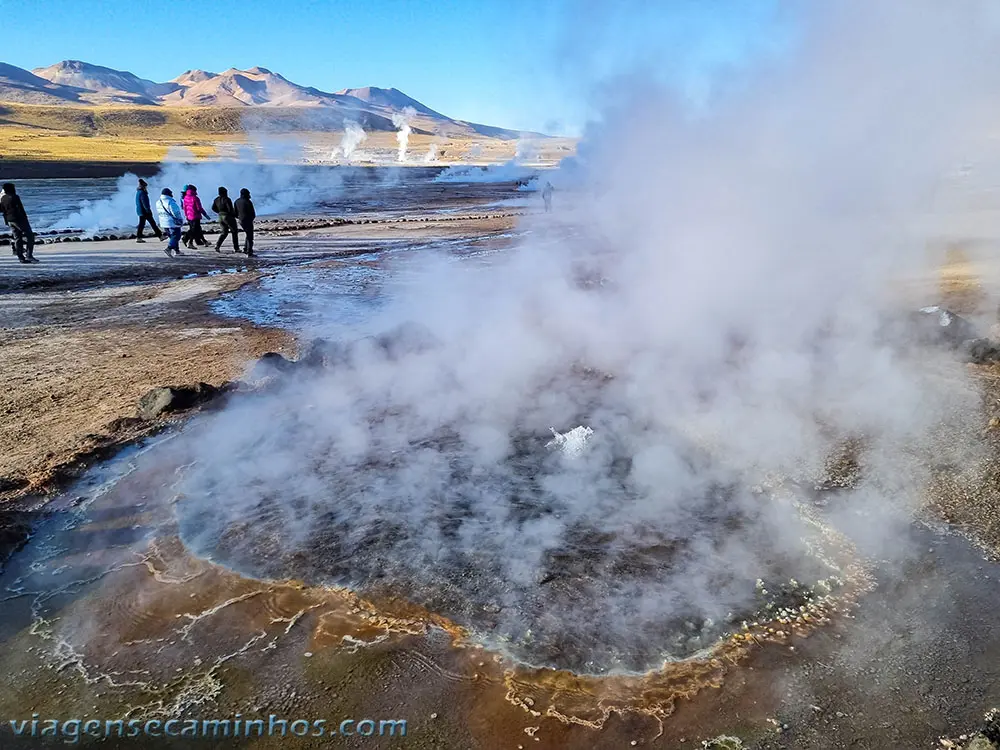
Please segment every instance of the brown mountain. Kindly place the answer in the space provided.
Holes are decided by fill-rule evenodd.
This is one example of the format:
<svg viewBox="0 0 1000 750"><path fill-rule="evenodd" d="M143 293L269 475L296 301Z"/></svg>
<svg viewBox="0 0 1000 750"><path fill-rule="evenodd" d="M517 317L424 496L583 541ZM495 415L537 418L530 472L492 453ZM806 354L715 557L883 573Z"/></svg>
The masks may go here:
<svg viewBox="0 0 1000 750"><path fill-rule="evenodd" d="M71 87L79 90L82 98L89 103L100 104L156 104L158 98L177 88L175 84L160 84L140 78L129 72L116 70L76 60L67 60L47 67L35 69L32 74L56 84Z"/></svg>
<svg viewBox="0 0 1000 750"><path fill-rule="evenodd" d="M48 105L72 103L82 103L79 89L54 83L23 69L4 63L0 63L0 101L31 104L44 104Z"/></svg>
<svg viewBox="0 0 1000 750"><path fill-rule="evenodd" d="M303 87L289 81L282 76L260 67L254 67L247 70L230 69L220 74L212 74L202 71L190 71L171 82L177 85L176 90L160 98L162 104L170 106L239 106L305 107L337 105L337 97L312 88Z"/></svg>
<svg viewBox="0 0 1000 750"><path fill-rule="evenodd" d="M263 108L291 110L319 129L340 129L346 121L356 121L366 129L394 130L393 118L405 117L415 132L453 136L482 135L493 138L512 139L519 137L519 132L451 119L394 88L369 87L346 89L333 93L299 85L263 67L241 70L233 68L220 73L192 69L165 83L158 83L121 71L80 61L69 60L29 72L14 66L0 63L0 101L41 104L127 104L171 107L244 109Z"/></svg>
<svg viewBox="0 0 1000 750"><path fill-rule="evenodd" d="M417 113L432 118L449 119L395 88L386 89L368 86L369 87L343 89L335 93L341 96L348 96L358 99L374 106L394 111L402 111L409 106Z"/></svg>

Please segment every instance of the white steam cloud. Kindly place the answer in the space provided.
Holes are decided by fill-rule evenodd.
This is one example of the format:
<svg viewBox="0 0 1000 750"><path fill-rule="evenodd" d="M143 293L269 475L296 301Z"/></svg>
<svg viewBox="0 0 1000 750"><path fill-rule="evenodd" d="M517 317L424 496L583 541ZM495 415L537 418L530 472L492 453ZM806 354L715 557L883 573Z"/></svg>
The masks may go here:
<svg viewBox="0 0 1000 750"><path fill-rule="evenodd" d="M411 131L411 127L410 123L416 114L415 108L407 106L400 112L393 113L392 118L393 125L398 129L397 136L398 147L397 158L398 162L405 162L407 157L408 142Z"/></svg>
<svg viewBox="0 0 1000 750"><path fill-rule="evenodd" d="M842 497L845 504L882 509L914 503L926 474L920 459L937 424L973 404L962 384L963 368L945 358L928 373L929 352L912 357L882 325L894 308L893 279L925 262L928 237L919 227L939 176L981 147L1000 80L991 5L978 2L831 0L793 6L801 33L789 55L759 64L715 86L696 114L673 90L638 77L581 145L579 167L561 194L571 232L527 241L512 255L489 266L429 262L424 276L401 292L385 322L418 321L431 341L394 351L365 347L338 366L225 410L198 441L199 462L184 479L184 535L194 547L211 553L225 536L223 526L254 520L232 543L252 547L255 535L268 535L272 560L303 550L330 560L300 574L370 587L403 580L425 601L462 615L462 580L472 580L495 614L490 636L522 645L560 628L569 643L587 642L598 630L622 651L657 633L646 625L685 611L692 618L722 618L754 596L733 574L769 570L774 559L788 559L792 572L809 567L795 510L751 489L776 475L811 480L840 439L867 437L866 481ZM549 439L579 425L594 430L577 459L537 458L541 471L520 475L515 464ZM576 572L569 580L549 577L554 558ZM710 530L730 513L741 519L734 531ZM657 571L645 580L628 577L644 565ZM593 559L611 560L606 569L587 568ZM407 131L400 123L400 160Z"/></svg>
<svg viewBox="0 0 1000 750"><path fill-rule="evenodd" d="M469 183L492 183L522 181L531 181L537 178L537 167L528 166L529 161L536 160L539 152L537 143L521 138L517 144L514 158L501 164L493 164L484 166L474 165L453 165L444 170L434 180L438 182Z"/></svg>
<svg viewBox="0 0 1000 750"><path fill-rule="evenodd" d="M347 161L351 160L357 148L367 139L367 135L361 125L353 121L346 121L344 125L344 133L339 148L339 154Z"/></svg>
<svg viewBox="0 0 1000 750"><path fill-rule="evenodd" d="M424 163L429 164L435 163L437 160L437 154L438 146L436 142L431 142L425 155L424 159Z"/></svg>
<svg viewBox="0 0 1000 750"><path fill-rule="evenodd" d="M178 199L183 184L195 184L206 208L210 206L219 186L226 186L232 195L238 195L239 189L245 187L251 190L258 215L278 214L298 210L305 210L337 194L342 186L344 174L337 170L322 168L307 168L291 163L275 163L259 161L256 152L249 148L242 148L234 160L196 161L187 149L173 149L162 164L158 174L148 179L151 202L155 202L162 188L169 187ZM134 226L136 221L134 205L138 176L128 173L119 179L116 192L110 197L99 201L84 201L78 210L66 216L51 227L57 229L80 229L91 232Z"/></svg>

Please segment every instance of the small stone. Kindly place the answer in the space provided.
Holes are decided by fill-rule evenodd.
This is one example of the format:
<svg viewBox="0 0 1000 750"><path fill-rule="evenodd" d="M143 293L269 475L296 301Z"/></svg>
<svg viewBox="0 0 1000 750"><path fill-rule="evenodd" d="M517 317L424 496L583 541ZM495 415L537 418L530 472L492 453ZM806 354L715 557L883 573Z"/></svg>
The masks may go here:
<svg viewBox="0 0 1000 750"><path fill-rule="evenodd" d="M438 718L438 714L436 713L432 713L430 716L431 719L436 719Z"/></svg>

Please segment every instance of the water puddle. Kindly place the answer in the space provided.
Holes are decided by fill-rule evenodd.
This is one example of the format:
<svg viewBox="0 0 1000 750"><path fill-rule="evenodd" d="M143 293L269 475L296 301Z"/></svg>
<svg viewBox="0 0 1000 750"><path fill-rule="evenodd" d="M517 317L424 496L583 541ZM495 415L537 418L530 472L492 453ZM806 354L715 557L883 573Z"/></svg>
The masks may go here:
<svg viewBox="0 0 1000 750"><path fill-rule="evenodd" d="M373 333L369 325L379 312L387 308L399 293L417 279L430 256L442 257L452 262L480 263L507 252L523 232L500 232L473 239L462 237L421 242L399 241L383 241L369 253L357 254L342 260L327 260L283 268L264 277L258 282L221 296L210 305L212 311L223 316L246 319L258 325L275 326L306 335L340 329L363 335Z"/></svg>

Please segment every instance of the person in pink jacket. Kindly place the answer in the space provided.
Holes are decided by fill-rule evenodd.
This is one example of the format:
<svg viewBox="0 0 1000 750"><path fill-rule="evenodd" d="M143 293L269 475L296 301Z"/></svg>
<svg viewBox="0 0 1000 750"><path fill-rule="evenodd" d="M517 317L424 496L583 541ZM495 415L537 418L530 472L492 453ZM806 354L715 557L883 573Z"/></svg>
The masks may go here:
<svg viewBox="0 0 1000 750"><path fill-rule="evenodd" d="M194 243L204 246L209 244L205 238L201 226L202 217L209 219L210 217L204 209L198 196L196 186L189 184L182 200L184 213L189 225L189 229L184 237L184 243L187 248L194 249Z"/></svg>

